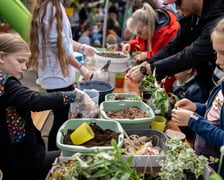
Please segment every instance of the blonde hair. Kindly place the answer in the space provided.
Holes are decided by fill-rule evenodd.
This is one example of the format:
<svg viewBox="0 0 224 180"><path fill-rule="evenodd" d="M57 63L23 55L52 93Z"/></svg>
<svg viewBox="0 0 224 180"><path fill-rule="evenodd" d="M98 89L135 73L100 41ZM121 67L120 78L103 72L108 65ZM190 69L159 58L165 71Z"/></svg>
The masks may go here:
<svg viewBox="0 0 224 180"><path fill-rule="evenodd" d="M62 12L61 8L60 3L61 0L36 0L34 4L32 20L31 24L30 39L30 47L32 54L30 60L28 64L28 67L32 67L37 70L38 64L38 57L41 50L43 53L43 64L40 65L43 69L46 63L45 61L46 51L46 43L45 45L46 39L46 35L49 36L49 33L51 29L54 17L57 21L57 32L58 36L57 41L57 57L58 57L62 72L64 76L67 76L69 72L68 71L67 64L68 66L68 60L65 54L65 50L63 46L62 31ZM43 23L43 20L46 14L47 5L50 1L52 3L51 16L52 17L49 21L49 27L50 28L46 29ZM39 44L38 33L38 23L37 25L38 18L39 18L42 24L40 28L42 35L42 49L39 49L38 44ZM55 7L56 11L56 16L53 15L53 7ZM40 17L40 12L44 12L42 14Z"/></svg>
<svg viewBox="0 0 224 180"><path fill-rule="evenodd" d="M136 27L137 22L141 22L146 26L150 36L149 38L151 38L153 35L155 31L156 21L156 13L154 9L147 3L144 3L142 8L135 11L127 21L127 27L132 33L136 34Z"/></svg>
<svg viewBox="0 0 224 180"><path fill-rule="evenodd" d="M216 34L222 34L224 37L224 18L222 18L222 19L218 21L217 25L213 28L211 35L211 40L213 40L213 39Z"/></svg>
<svg viewBox="0 0 224 180"><path fill-rule="evenodd" d="M30 49L27 43L21 38L15 35L7 33L2 33L4 34L0 34L0 51L4 52L9 54L19 52L26 52L30 53Z"/></svg>

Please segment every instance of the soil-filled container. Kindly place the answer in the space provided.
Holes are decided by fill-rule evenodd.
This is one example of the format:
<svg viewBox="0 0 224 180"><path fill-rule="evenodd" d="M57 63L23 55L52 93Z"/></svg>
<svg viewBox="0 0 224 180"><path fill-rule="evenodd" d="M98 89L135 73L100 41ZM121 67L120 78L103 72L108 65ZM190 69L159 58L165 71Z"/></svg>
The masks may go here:
<svg viewBox="0 0 224 180"><path fill-rule="evenodd" d="M130 57L127 55L121 52L116 51L114 52L99 52L95 54L96 68L102 68L107 62L109 59L111 62L109 68L111 71L112 72L121 72L123 70L128 68L128 64Z"/></svg>
<svg viewBox="0 0 224 180"><path fill-rule="evenodd" d="M113 150L113 147L111 146L100 146L88 147L81 145L72 145L64 144L63 142L64 136L67 132L70 129L74 129L74 130L80 126L81 124L85 122L89 124L91 123L95 123L101 128L105 130L105 129L109 129L115 132L119 132L120 133L117 140L116 139L119 148L120 146L120 149L123 145L124 135L124 131L122 127L119 122L111 120L95 119L86 119L82 118L84 119L72 119L68 120L64 123L62 125L59 129L57 135L56 144L57 142L57 147L62 150L63 156L72 156L74 153L79 152L84 153L93 152L97 150L97 149L108 150Z"/></svg>
<svg viewBox="0 0 224 180"><path fill-rule="evenodd" d="M86 90L95 89L97 92L98 90L99 96L99 104L105 100L105 96L110 93L114 90L114 85L112 83L103 81L83 81L85 82L81 82L77 85L77 89L78 88L82 90Z"/></svg>
<svg viewBox="0 0 224 180"><path fill-rule="evenodd" d="M141 97L140 96L136 94L120 93L109 93L111 94L107 94L105 97L105 101L109 101L120 100L137 100L141 101Z"/></svg>
<svg viewBox="0 0 224 180"><path fill-rule="evenodd" d="M116 81L115 82L115 77L117 73L123 73L125 74L129 67L130 61L130 56L121 52L117 51L112 52L112 51L103 52L99 52L95 54L94 58L96 63L95 66L95 70L100 69L106 65L109 60L111 61L111 62L108 69L109 77L109 82L110 82L115 85Z"/></svg>
<svg viewBox="0 0 224 180"><path fill-rule="evenodd" d="M135 101L129 100L131 101L123 100L119 100L117 101L106 101L101 103L100 108L100 113L104 119L110 119L118 121L122 126L125 129L149 129L151 121L155 119L154 118L155 116L153 111L150 106L145 103L141 101ZM131 108L133 108L135 107L145 112L146 117L139 118L137 117L132 119L128 118L123 118L123 116L121 116L118 118L110 118L107 114L107 112L117 111L124 110Z"/></svg>

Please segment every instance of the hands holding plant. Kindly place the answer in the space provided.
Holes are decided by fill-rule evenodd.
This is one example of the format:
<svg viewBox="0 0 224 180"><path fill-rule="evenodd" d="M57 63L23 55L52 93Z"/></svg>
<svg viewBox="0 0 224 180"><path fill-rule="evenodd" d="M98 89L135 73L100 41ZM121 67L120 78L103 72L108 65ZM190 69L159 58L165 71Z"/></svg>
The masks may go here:
<svg viewBox="0 0 224 180"><path fill-rule="evenodd" d="M145 60L147 56L147 52L142 52L138 54L135 56L135 62L141 62Z"/></svg>
<svg viewBox="0 0 224 180"><path fill-rule="evenodd" d="M143 65L139 64L141 65L138 65L129 70L127 74L126 75L127 79L128 78L132 81L136 83L139 83L144 77L144 76L140 71L140 67Z"/></svg>
<svg viewBox="0 0 224 180"><path fill-rule="evenodd" d="M175 105L176 109L175 107L172 111L172 119L176 125L181 126L188 126L188 122L190 118L190 117L194 112L196 109L196 105L191 101L185 98L181 100L176 103Z"/></svg>

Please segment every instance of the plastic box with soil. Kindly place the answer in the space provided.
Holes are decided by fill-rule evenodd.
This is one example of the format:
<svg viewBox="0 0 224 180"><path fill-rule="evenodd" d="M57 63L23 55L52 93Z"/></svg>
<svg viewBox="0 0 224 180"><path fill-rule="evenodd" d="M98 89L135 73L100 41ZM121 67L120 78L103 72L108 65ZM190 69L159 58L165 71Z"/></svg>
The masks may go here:
<svg viewBox="0 0 224 180"><path fill-rule="evenodd" d="M71 119L66 121L59 129L57 135L57 139L56 141L58 148L62 150L63 156L71 156L75 153L77 152L84 153L93 152L97 150L97 149L108 150L113 150L113 148L110 143L111 143L112 138L118 138L116 139L115 139L119 148L123 146L124 135L124 131L121 125L116 121L110 120L110 121L99 119L90 119L92 118L86 119L83 118L79 119ZM90 126L92 122L97 127L93 129L95 134L95 138L86 143L81 145L76 145L72 144L70 140L67 138L69 138L69 134L83 123L83 122L87 122ZM106 142L103 145L102 142ZM107 140L107 142L104 141Z"/></svg>
<svg viewBox="0 0 224 180"><path fill-rule="evenodd" d="M118 100L116 101L106 101L101 103L100 106L100 113L104 119L109 120L115 120L119 122L122 125L123 129L149 129L151 121L154 120L155 116L153 111L150 106L145 103L141 101L137 101L129 100L130 101L124 100ZM108 112L117 116L111 117L113 116L108 117Z"/></svg>
<svg viewBox="0 0 224 180"><path fill-rule="evenodd" d="M105 97L105 101L109 101L120 100L136 100L140 101L142 100L140 96L136 94L120 93L109 93L111 94L107 94Z"/></svg>

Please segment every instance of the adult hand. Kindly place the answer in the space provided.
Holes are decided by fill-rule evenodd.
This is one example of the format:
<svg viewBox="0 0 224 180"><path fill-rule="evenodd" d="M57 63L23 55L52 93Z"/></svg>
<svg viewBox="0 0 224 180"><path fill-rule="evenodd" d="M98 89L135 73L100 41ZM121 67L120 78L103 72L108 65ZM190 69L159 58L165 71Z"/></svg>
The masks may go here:
<svg viewBox="0 0 224 180"><path fill-rule="evenodd" d="M130 53L130 49L131 47L129 43L126 43L122 45L122 52L125 54L129 54Z"/></svg>
<svg viewBox="0 0 224 180"><path fill-rule="evenodd" d="M196 104L189 100L189 99L183 98L185 99L182 99L178 101L176 101L178 102L174 105L178 108L189 110L194 112L195 110L196 112Z"/></svg>
<svg viewBox="0 0 224 180"><path fill-rule="evenodd" d="M86 67L82 65L80 69L79 70L80 75L83 76L83 80L91 80L91 79L93 75Z"/></svg>
<svg viewBox="0 0 224 180"><path fill-rule="evenodd" d="M188 124L190 117L193 113L194 112L184 109L179 108L177 109L173 109L172 112L171 116L171 120L173 120L176 125L181 126L188 126Z"/></svg>
<svg viewBox="0 0 224 180"><path fill-rule="evenodd" d="M143 79L144 75L140 72L140 67L143 65L141 64L139 65L138 65L129 70L126 76L128 78L132 81L136 83L138 83Z"/></svg>
<svg viewBox="0 0 224 180"><path fill-rule="evenodd" d="M145 60L147 55L147 52L143 52L135 56L135 62L140 62Z"/></svg>

